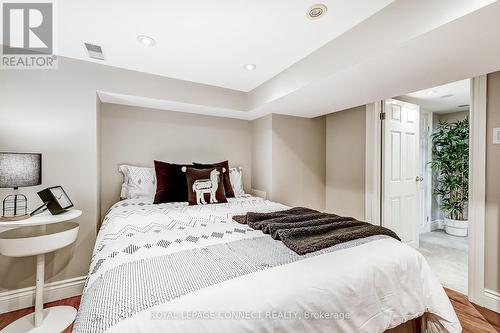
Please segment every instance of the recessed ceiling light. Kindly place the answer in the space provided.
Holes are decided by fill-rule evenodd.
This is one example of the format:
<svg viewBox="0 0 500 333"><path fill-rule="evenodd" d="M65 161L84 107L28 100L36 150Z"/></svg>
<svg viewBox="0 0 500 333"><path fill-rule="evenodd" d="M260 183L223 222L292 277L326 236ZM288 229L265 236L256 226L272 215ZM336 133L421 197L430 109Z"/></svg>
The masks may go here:
<svg viewBox="0 0 500 333"><path fill-rule="evenodd" d="M245 64L244 67L244 69L248 71L252 71L256 69L256 65L254 64Z"/></svg>
<svg viewBox="0 0 500 333"><path fill-rule="evenodd" d="M426 94L427 95L433 95L437 93L437 91L435 90L429 90L431 91L427 91Z"/></svg>
<svg viewBox="0 0 500 333"><path fill-rule="evenodd" d="M151 37L143 35L139 35L137 38L138 41L142 44L148 46L153 46L155 44L155 40Z"/></svg>
<svg viewBox="0 0 500 333"><path fill-rule="evenodd" d="M327 8L326 5L322 4L315 4L308 8L306 15L308 19L314 20L319 18L323 16L327 12Z"/></svg>

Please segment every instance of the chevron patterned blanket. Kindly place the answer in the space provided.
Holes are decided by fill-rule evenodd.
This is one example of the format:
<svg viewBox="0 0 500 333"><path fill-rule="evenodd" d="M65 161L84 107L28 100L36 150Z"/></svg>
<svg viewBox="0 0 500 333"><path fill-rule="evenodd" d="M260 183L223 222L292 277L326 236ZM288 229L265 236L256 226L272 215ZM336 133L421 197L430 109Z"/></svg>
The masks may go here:
<svg viewBox="0 0 500 333"><path fill-rule="evenodd" d="M344 243L301 256L259 231L233 221L232 216L253 212L267 213L289 209L284 205L253 197L229 198L229 203L192 206L181 204L156 204L138 199L120 201L109 210L97 238L73 333L125 332L287 332L322 331L326 328L344 332L377 332L420 315L426 308L435 308L444 324L437 320L439 327L455 325L452 311L436 301L442 301L439 283L431 278L425 283L419 280L411 281L411 286L401 285L409 281L393 270L402 264L411 268L404 275L412 278L429 274L428 268L417 252L386 236L374 236ZM433 293L422 292L422 296L403 309L396 299L376 308L367 308L363 303L379 302L390 295L419 291L423 285ZM381 267L390 267L388 274L380 274ZM364 311L353 318L353 311ZM369 287L374 283L379 285L380 289ZM399 252L397 259L389 258ZM387 290L392 284L398 288Z"/></svg>

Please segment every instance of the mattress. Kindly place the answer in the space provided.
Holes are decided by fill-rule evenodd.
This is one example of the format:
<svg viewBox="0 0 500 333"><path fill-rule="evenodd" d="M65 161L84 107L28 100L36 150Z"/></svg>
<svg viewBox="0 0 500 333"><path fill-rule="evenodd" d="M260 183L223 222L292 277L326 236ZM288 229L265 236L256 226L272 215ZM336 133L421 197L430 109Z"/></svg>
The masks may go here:
<svg viewBox="0 0 500 333"><path fill-rule="evenodd" d="M229 203L194 206L178 203L154 205L148 200L135 199L120 201L109 210L97 237L88 275L73 332L273 332L382 332L425 314L423 320L428 332L461 332L460 324L447 296L425 260L417 251L394 239L384 236L374 236L345 243L306 255L300 256L269 236L233 221L231 216L248 212L269 212L288 209L285 205L254 197L229 198Z"/></svg>

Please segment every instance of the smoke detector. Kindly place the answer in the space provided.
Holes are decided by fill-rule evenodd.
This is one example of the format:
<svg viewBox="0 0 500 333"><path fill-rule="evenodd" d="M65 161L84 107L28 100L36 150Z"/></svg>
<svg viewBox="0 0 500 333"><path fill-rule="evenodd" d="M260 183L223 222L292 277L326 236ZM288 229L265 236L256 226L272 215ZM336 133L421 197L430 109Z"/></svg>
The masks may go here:
<svg viewBox="0 0 500 333"><path fill-rule="evenodd" d="M322 4L317 4L313 5L308 9L306 14L307 18L312 19L310 20L315 20L320 18L326 14L327 10L327 9L326 5Z"/></svg>
<svg viewBox="0 0 500 333"><path fill-rule="evenodd" d="M88 43L84 43L86 48L88 52L89 57L95 59L100 60L104 60L104 58L101 46L93 44Z"/></svg>

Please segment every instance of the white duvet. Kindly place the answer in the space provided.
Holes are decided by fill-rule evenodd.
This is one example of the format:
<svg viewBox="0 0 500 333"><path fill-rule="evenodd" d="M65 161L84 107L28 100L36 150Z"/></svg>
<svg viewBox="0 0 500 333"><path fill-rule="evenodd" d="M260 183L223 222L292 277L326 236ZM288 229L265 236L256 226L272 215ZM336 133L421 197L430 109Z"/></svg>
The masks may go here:
<svg viewBox="0 0 500 333"><path fill-rule="evenodd" d="M422 255L408 246L389 237L381 237L358 245L312 256L286 264L261 269L250 274L243 274L187 292L150 306L144 306L140 312L126 309L104 330L110 332L229 332L382 332L427 313L423 318L427 332L461 332L461 326L447 296ZM98 237L82 302L82 308L75 324L75 332L91 331L87 311L103 305L98 304L105 294L138 277L114 273L126 272L129 267L154 257L170 256L186 251L190 253L219 244L270 237L254 230L242 229L242 225L230 220L233 215L251 211L275 211L289 208L257 197L229 199L227 204L199 206L188 206L176 204L152 205L136 199L119 202L109 211ZM173 290L183 282L164 279L163 283ZM158 297L145 291L138 297ZM134 307L123 301L114 306ZM105 279L109 284L102 288L97 288ZM213 278L208 274L200 278L208 281ZM105 318L106 313L93 318ZM138 282L146 285L148 279Z"/></svg>

